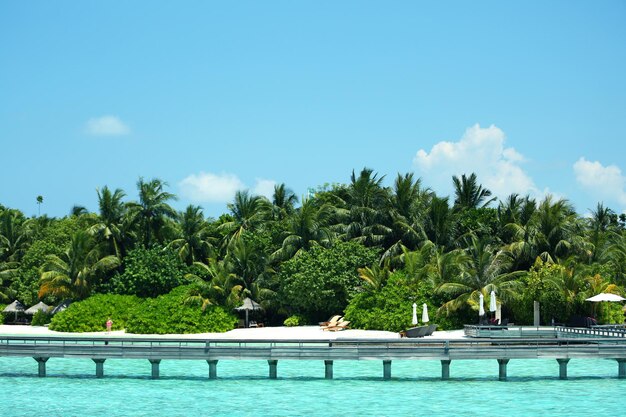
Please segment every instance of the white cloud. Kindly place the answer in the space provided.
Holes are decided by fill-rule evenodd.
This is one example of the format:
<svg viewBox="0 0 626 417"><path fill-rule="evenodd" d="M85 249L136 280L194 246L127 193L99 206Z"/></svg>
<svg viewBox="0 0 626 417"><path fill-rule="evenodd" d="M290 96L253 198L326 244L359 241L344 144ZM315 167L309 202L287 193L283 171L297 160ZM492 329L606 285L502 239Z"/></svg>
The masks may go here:
<svg viewBox="0 0 626 417"><path fill-rule="evenodd" d="M443 141L435 144L429 152L421 149L416 153L413 163L423 178L425 184L430 184L438 192L452 193L452 176L470 175L473 171L477 176L480 184L492 191L493 195L502 199L512 193L527 194L538 197L545 194L538 190L530 176L522 169L521 164L525 161L524 157L513 148L505 146L505 135L503 131L494 125L484 128L477 124L466 130L464 134L458 142Z"/></svg>
<svg viewBox="0 0 626 417"><path fill-rule="evenodd" d="M274 186L276 185L276 181L267 179L257 178L256 183L252 191L253 194L263 196L271 200L273 196L274 190Z"/></svg>
<svg viewBox="0 0 626 417"><path fill-rule="evenodd" d="M236 175L227 173L217 174L200 172L199 174L192 174L183 179L179 184L182 196L187 199L197 203L206 202L231 202L236 192L237 191L246 188L242 181Z"/></svg>
<svg viewBox="0 0 626 417"><path fill-rule="evenodd" d="M115 116L108 115L100 117L94 118L87 121L85 128L86 133L95 136L115 136L126 135L130 133L130 128L117 117Z"/></svg>
<svg viewBox="0 0 626 417"><path fill-rule="evenodd" d="M179 182L180 193L185 198L195 203L227 203L232 201L236 192L240 190L244 190L248 188L245 183L242 182L236 174L224 173L218 174L201 172L198 174L191 174ZM251 190L251 194L264 196L270 199L272 198L276 181L268 179L256 178L255 186Z"/></svg>
<svg viewBox="0 0 626 417"><path fill-rule="evenodd" d="M607 202L616 202L623 206L626 206L626 176L623 175L619 167L614 165L604 166L598 161L592 162L587 160L582 156L573 166L576 179L583 189L594 197Z"/></svg>

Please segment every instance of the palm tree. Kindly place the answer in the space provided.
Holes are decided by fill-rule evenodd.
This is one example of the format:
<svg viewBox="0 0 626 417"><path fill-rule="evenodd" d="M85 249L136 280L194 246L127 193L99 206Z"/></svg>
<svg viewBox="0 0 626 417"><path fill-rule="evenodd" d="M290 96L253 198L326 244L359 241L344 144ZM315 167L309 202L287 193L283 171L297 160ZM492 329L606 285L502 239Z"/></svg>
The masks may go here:
<svg viewBox="0 0 626 417"><path fill-rule="evenodd" d="M200 305L203 311L210 305L225 305L228 307L235 307L243 288L241 284L237 283L237 277L228 271L224 264L224 261L219 261L213 258L207 258L206 262L195 261L193 265L204 273L203 277L196 274L187 274L185 278L191 283L187 298L185 300L185 304Z"/></svg>
<svg viewBox="0 0 626 417"><path fill-rule="evenodd" d="M457 176L453 176L453 183L455 191L454 209L461 209L484 208L492 202L496 200L496 198L487 199L492 195L491 191L478 184L476 174L472 173L468 178L463 174L460 180Z"/></svg>
<svg viewBox="0 0 626 417"><path fill-rule="evenodd" d="M120 189L116 189L112 192L106 185L101 190L97 189L99 212L98 222L89 229L90 233L98 237L99 240L107 243L110 248L109 253L115 255L120 259L125 255L124 244L124 237L125 233L124 220L124 216L126 208L122 200L125 195L124 191Z"/></svg>
<svg viewBox="0 0 626 417"><path fill-rule="evenodd" d="M38 207L38 216L40 216L40 209L41 205L43 202L43 196L39 195L36 198L37 203Z"/></svg>
<svg viewBox="0 0 626 417"><path fill-rule="evenodd" d="M381 244L385 236L390 230L384 223L384 210L387 199L387 191L381 186L384 176L379 178L371 169L364 168L357 177L353 171L351 177L351 184L347 187L343 203L344 207L337 210L338 217L342 222L343 237L348 240L357 240L369 246Z"/></svg>
<svg viewBox="0 0 626 417"><path fill-rule="evenodd" d="M436 289L437 292L448 296L449 300L442 305L441 309L448 312L456 310L464 306L468 306L474 310L478 310L479 295L482 293L484 297L495 291L499 298L505 301L515 299L522 285L519 278L523 271L508 272L509 260L503 252L494 252L493 248L484 241L473 236L470 245L466 251L466 256L461 266L461 273L453 275L451 280L442 282Z"/></svg>
<svg viewBox="0 0 626 417"><path fill-rule="evenodd" d="M554 261L565 257L571 253L576 247L581 245L581 237L576 235L575 231L578 225L577 217L572 205L567 200L561 199L553 203L551 196L547 196L539 206L536 213L537 219L535 240L540 256L546 260Z"/></svg>
<svg viewBox="0 0 626 417"><path fill-rule="evenodd" d="M394 183L394 190L388 201L388 213L390 220L390 231L385 239L385 251L382 256L382 260L389 259L399 255L402 251L404 247L412 249L416 249L420 243L427 239L423 226L423 217L427 210L432 194L430 190L421 188L421 179L414 180L413 172L403 175L398 174Z"/></svg>
<svg viewBox="0 0 626 417"><path fill-rule="evenodd" d="M617 216L614 211L607 207L604 207L602 203L598 203L596 209L597 210L591 210L591 217L588 221L588 226L589 230L588 237L588 241L591 246L589 260L589 264L597 261L604 248L608 240L609 232L617 229Z"/></svg>
<svg viewBox="0 0 626 417"><path fill-rule="evenodd" d="M274 219L279 221L283 220L294 211L294 207L298 200L297 196L283 183L274 186L274 192L272 202L272 211Z"/></svg>
<svg viewBox="0 0 626 417"><path fill-rule="evenodd" d="M448 198L440 198L433 195L430 201L430 205L424 223L424 231L428 239L429 240L438 246L442 246L449 249L452 245L452 238L454 235L454 214L448 204Z"/></svg>
<svg viewBox="0 0 626 417"><path fill-rule="evenodd" d="M385 284L389 278L391 274L389 267L389 261L385 261L382 267L377 264L375 264L371 267L358 268L357 270L359 277L363 280L365 284L365 288L369 290L374 292L380 290Z"/></svg>
<svg viewBox="0 0 626 417"><path fill-rule="evenodd" d="M178 226L180 234L179 237L171 241L167 246L176 250L181 260L189 265L193 264L194 262L208 257L213 247L209 233L208 225L202 213L202 209L198 206L189 205L184 212L179 213L177 217L178 221Z"/></svg>
<svg viewBox="0 0 626 417"><path fill-rule="evenodd" d="M19 261L22 257L28 247L30 242L29 221L24 219L20 212L13 210L4 210L0 215L0 261Z"/></svg>
<svg viewBox="0 0 626 417"><path fill-rule="evenodd" d="M61 256L49 255L43 265L40 280L39 298L49 295L61 298L83 299L89 296L93 286L104 273L120 265L120 259L113 255L102 256L99 246L95 245L90 235L83 231L78 231L72 236L69 248Z"/></svg>
<svg viewBox="0 0 626 417"><path fill-rule="evenodd" d="M237 191L233 203L229 203L228 207L232 215L232 220L226 222L219 226L219 230L225 232L227 239L224 241L228 244L240 237L244 231L253 231L269 218L270 210L270 203L266 198L259 196L253 196L246 190L242 191Z"/></svg>
<svg viewBox="0 0 626 417"><path fill-rule="evenodd" d="M523 199L519 199L517 194L513 194L508 198L506 202L500 205L498 210L499 214L500 223L503 228L503 237L504 241L510 243L504 247L513 261L513 269L527 269L531 267L539 253L536 245L537 241L536 237L537 231L535 224L535 215L537 208L535 200L527 196Z"/></svg>
<svg viewBox="0 0 626 417"><path fill-rule="evenodd" d="M272 254L271 258L275 260L287 260L304 250L308 250L314 245L319 245L327 248L331 243L332 239L332 232L327 226L332 211L329 205L325 204L318 208L313 200L309 199L304 199L302 206L286 219L287 230L284 232L282 244L281 248Z"/></svg>
<svg viewBox="0 0 626 417"><path fill-rule="evenodd" d="M164 191L164 187L168 184L158 179L153 179L148 182L144 182L143 177L136 183L139 191L139 203L134 202L128 203L128 207L132 214L133 219L139 226L141 231L143 243L145 247L149 247L155 239L159 239L167 218L171 219L175 218L177 213L166 201L177 199L175 195Z"/></svg>

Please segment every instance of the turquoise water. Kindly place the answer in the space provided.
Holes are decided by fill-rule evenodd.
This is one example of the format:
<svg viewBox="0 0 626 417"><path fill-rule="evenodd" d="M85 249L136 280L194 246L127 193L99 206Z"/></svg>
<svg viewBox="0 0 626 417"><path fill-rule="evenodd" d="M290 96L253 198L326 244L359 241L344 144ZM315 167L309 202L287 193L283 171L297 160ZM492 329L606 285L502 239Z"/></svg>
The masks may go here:
<svg viewBox="0 0 626 417"><path fill-rule="evenodd" d="M622 416L626 405L626 380L617 379L617 363L612 360L572 359L568 365L568 381L558 380L558 363L554 360L510 360L508 367L508 382L498 382L498 363L494 360L470 361L452 361L450 381L440 381L441 367L439 361L393 361L392 366L392 380L382 381L382 361L334 361L334 380L324 380L324 365L322 361L278 361L278 380L268 380L268 366L266 361L219 361L217 380L208 380L208 365L201 361L161 361L160 380L150 380L150 363L146 360L107 360L104 365L105 379L95 379L95 363L82 359L50 359L47 363L47 378L37 378L37 363L31 358L0 358L0 415L7 416L185 416L189 415L266 416L316 415L333 416L392 416L396 415L459 416L503 415L518 416L548 415L553 416Z"/></svg>

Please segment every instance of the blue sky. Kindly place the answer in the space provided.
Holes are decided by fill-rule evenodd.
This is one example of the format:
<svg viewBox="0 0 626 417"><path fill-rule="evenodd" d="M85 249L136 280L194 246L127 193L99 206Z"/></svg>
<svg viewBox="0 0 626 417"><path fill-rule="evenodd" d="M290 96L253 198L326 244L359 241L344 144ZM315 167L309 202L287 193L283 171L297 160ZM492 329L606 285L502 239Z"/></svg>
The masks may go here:
<svg viewBox="0 0 626 417"><path fill-rule="evenodd" d="M413 172L441 195L451 193L451 176L475 171L481 183L502 198L513 191L542 198L547 192L570 200L581 214L601 202L618 212L626 211L626 2L620 1L341 2L246 1L232 2L182 1L32 2L0 2L0 204L37 214L36 195L43 195L42 215L64 216L75 203L97 211L96 188L106 185L125 190L129 199L136 199L137 178L161 178L178 197L175 208L198 203L210 217L221 214L237 189L248 188L262 195L282 181L300 196L310 187L349 180L350 172L367 166L385 176L388 185L398 173Z"/></svg>

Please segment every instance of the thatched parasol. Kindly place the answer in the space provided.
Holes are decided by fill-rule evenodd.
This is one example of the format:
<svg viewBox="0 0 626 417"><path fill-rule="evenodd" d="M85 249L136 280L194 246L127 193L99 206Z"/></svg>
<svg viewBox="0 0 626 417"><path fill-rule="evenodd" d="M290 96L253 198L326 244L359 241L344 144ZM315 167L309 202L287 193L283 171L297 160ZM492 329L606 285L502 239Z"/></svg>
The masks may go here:
<svg viewBox="0 0 626 417"><path fill-rule="evenodd" d="M14 312L15 314L15 320L17 323L17 316L18 312L22 312L25 310L25 306L20 302L16 300L4 308L3 312L10 313Z"/></svg>
<svg viewBox="0 0 626 417"><path fill-rule="evenodd" d="M245 328L249 327L249 321L248 319L250 310L251 311L259 310L263 310L263 309L260 304L259 304L253 300L247 297L243 300L243 304L240 306L235 308L235 310L240 311L245 311L246 318L245 319Z"/></svg>
<svg viewBox="0 0 626 417"><path fill-rule="evenodd" d="M51 307L40 301L40 302L33 306L25 310L25 314L32 315L36 314L38 311L42 311L46 314L51 308Z"/></svg>

